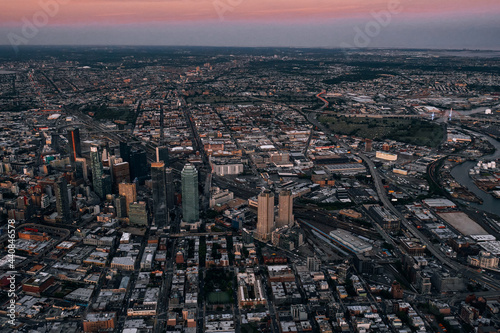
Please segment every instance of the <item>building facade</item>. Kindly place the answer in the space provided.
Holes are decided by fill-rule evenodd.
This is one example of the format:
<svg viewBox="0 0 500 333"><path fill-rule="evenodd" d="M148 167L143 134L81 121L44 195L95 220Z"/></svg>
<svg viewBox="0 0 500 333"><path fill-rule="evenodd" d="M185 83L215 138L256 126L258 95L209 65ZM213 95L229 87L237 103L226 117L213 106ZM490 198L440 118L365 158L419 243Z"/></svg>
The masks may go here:
<svg viewBox="0 0 500 333"><path fill-rule="evenodd" d="M268 190L266 190L259 194L258 199L258 210L257 233L257 238L261 240L266 241L270 240L271 234L274 229L274 203L275 197L274 193Z"/></svg>
<svg viewBox="0 0 500 333"><path fill-rule="evenodd" d="M182 186L182 201L183 221L190 223L193 223L199 221L199 205L198 182L198 172L194 165L187 163L183 169L181 174Z"/></svg>

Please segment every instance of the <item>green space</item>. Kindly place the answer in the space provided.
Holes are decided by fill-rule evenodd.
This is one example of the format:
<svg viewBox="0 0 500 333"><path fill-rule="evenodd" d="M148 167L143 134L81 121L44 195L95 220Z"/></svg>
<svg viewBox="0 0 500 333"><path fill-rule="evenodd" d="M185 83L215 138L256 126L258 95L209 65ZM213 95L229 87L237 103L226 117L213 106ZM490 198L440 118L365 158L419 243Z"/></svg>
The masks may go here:
<svg viewBox="0 0 500 333"><path fill-rule="evenodd" d="M430 122L417 119L366 118L358 117L332 116L322 116L318 119L328 126L334 134L357 136L374 140L384 140L389 139L421 146L437 147L441 142L445 134L443 129L440 125Z"/></svg>
<svg viewBox="0 0 500 333"><path fill-rule="evenodd" d="M93 119L100 120L117 120L126 121L127 123L131 123L135 122L135 111L131 108L125 107L115 108L117 107L110 108L104 104L99 106L93 106L91 105L86 107L83 111L85 113L92 112L95 114Z"/></svg>
<svg viewBox="0 0 500 333"><path fill-rule="evenodd" d="M216 304L230 304L234 301L233 296L233 287L234 273L221 269L215 268L211 268L206 270L204 281L205 279L205 284L204 289L205 297L209 304L213 305Z"/></svg>
<svg viewBox="0 0 500 333"><path fill-rule="evenodd" d="M261 97L257 96L253 97L249 96L229 96L219 95L221 96L213 95L198 95L186 97L186 102L192 104L227 104L232 105L236 104L255 105L260 105L264 103L270 103L304 104L305 103L318 106L323 105L316 98L315 96L289 93L280 93L279 95L271 96L265 96Z"/></svg>
<svg viewBox="0 0 500 333"><path fill-rule="evenodd" d="M257 324L253 323L246 323L241 326L241 332L244 333L256 333L260 332L257 326Z"/></svg>
<svg viewBox="0 0 500 333"><path fill-rule="evenodd" d="M99 120L100 119L121 120L125 121L128 123L130 123L134 121L134 113L132 110L126 109L108 109L104 110L101 110L95 113L95 119Z"/></svg>
<svg viewBox="0 0 500 333"><path fill-rule="evenodd" d="M218 292L212 292L208 294L207 298L209 303L212 304L226 304L231 303L230 298L230 294L229 296L226 292L222 292L220 291Z"/></svg>

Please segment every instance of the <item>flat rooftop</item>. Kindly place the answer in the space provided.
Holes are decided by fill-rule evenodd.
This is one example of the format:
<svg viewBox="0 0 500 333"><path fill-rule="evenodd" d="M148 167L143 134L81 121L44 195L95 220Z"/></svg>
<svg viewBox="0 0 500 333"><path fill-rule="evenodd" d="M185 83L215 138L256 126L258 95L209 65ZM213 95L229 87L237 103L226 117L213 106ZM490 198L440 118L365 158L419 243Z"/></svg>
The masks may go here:
<svg viewBox="0 0 500 333"><path fill-rule="evenodd" d="M447 213L439 213L438 215L448 223L464 235L468 236L473 235L488 235L488 233L478 224L473 220L468 217L465 213L461 212L451 212Z"/></svg>

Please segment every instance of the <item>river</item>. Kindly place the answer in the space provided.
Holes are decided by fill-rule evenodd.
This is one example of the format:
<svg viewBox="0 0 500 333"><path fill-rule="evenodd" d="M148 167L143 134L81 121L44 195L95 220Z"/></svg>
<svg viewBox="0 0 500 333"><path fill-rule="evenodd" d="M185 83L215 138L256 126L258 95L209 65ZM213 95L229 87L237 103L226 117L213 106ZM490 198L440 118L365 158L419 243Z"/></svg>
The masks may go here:
<svg viewBox="0 0 500 333"><path fill-rule="evenodd" d="M467 161L459 165L458 165L451 170L451 174L458 182L483 200L483 204L470 203L470 206L480 210L485 211L500 216L500 199L496 199L491 195L483 191L477 187L469 175L469 170L474 167L477 163L476 161ZM496 149L493 154L482 157L481 160L486 161L496 160L496 159L500 158L500 142L488 136L475 132L473 134L481 136L490 142Z"/></svg>

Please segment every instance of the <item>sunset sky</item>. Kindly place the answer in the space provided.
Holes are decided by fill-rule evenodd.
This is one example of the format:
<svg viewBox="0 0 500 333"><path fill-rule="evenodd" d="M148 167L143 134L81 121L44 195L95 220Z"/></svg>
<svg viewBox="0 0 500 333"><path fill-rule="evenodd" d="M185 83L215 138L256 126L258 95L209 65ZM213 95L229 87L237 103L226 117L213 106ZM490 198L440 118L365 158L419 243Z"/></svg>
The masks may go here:
<svg viewBox="0 0 500 333"><path fill-rule="evenodd" d="M29 45L48 44L193 45L236 46L261 46L334 47L351 46L386 47L473 48L500 49L500 0L238 0L33 0L11 1L2 0L0 4L0 44L10 44L13 38ZM374 18L373 13L387 12L391 8L398 8L390 16L390 23L382 27ZM38 24L40 28L35 34L25 34L27 22ZM57 3L57 7L49 6L51 16L45 16L42 3ZM373 29L371 35L364 39L359 36L359 31L365 31L369 26Z"/></svg>

